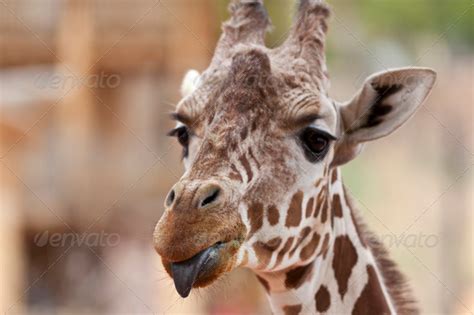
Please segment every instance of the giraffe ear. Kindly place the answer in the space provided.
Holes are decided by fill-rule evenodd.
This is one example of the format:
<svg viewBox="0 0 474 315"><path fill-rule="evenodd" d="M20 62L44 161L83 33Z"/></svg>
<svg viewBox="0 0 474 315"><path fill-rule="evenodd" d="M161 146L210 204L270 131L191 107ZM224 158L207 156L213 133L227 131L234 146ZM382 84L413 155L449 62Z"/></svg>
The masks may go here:
<svg viewBox="0 0 474 315"><path fill-rule="evenodd" d="M185 97L192 93L197 87L199 81L200 75L198 71L191 69L186 74L181 85L181 93L182 97Z"/></svg>
<svg viewBox="0 0 474 315"><path fill-rule="evenodd" d="M435 82L436 74L433 70L426 68L402 68L374 74L366 80L361 90L354 96L352 100L339 107L342 125L342 135L336 146L336 151L333 165L341 165L353 159L360 151L364 142L377 139L388 135L398 128L410 118L427 97Z"/></svg>

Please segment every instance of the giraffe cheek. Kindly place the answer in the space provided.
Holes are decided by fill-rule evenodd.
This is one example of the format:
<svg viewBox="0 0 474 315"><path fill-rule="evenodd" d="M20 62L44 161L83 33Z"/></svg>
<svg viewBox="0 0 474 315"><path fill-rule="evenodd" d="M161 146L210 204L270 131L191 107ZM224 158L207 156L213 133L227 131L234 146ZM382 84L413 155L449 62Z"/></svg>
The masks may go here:
<svg viewBox="0 0 474 315"><path fill-rule="evenodd" d="M282 240L280 237L276 237L266 242L259 241L255 242L252 246L258 261L259 261L258 265L256 269L262 270L267 268L273 256L277 254L277 250L282 242Z"/></svg>

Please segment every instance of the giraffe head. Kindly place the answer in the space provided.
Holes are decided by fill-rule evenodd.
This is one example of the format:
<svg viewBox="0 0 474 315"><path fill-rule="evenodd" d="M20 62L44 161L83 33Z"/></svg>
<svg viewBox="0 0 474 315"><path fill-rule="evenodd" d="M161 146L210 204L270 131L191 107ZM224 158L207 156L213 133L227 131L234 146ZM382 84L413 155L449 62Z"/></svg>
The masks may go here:
<svg viewBox="0 0 474 315"><path fill-rule="evenodd" d="M248 267L258 272L269 272L281 270L304 263L317 255L314 244L331 231L331 221L318 214L327 203L326 188L331 179L332 170L354 158L365 142L388 135L407 120L427 96L435 80L434 71L421 68L411 68L388 71L370 76L352 100L342 103L332 100L328 95L329 81L325 65L324 46L329 9L319 1L301 0L291 34L280 47L270 49L264 46L264 36L270 23L261 1L234 1L230 8L232 16L226 23L209 68L201 74L191 70L186 76L182 88L183 99L179 103L173 116L178 122L171 134L176 136L183 147L183 159L186 171L168 194L165 204L166 209L155 230L154 241L166 269L173 278L178 291L184 298L192 288L208 285L220 276L238 266ZM299 241L307 236L312 240L303 244Z"/></svg>

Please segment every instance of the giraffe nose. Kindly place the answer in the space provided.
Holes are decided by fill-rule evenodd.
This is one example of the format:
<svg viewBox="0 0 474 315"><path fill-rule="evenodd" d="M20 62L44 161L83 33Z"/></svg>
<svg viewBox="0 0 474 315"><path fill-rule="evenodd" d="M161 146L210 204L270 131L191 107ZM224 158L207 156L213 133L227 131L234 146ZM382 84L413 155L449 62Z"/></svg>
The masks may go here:
<svg viewBox="0 0 474 315"><path fill-rule="evenodd" d="M213 183L208 183L210 184L205 184L201 186L196 194L196 204L198 208L203 208L218 204L219 202L222 198L219 198L221 194L221 187Z"/></svg>
<svg viewBox="0 0 474 315"><path fill-rule="evenodd" d="M170 191L167 196L165 200L165 207L170 207L174 204L178 194L180 195L183 189L183 185L179 183L177 183Z"/></svg>
<svg viewBox="0 0 474 315"><path fill-rule="evenodd" d="M222 187L216 183L212 182L200 184L199 186L194 183L187 183L189 184L178 183L173 187L166 198L165 205L167 208L174 206L174 208L179 207L184 207L188 208L201 209L221 204L224 199Z"/></svg>

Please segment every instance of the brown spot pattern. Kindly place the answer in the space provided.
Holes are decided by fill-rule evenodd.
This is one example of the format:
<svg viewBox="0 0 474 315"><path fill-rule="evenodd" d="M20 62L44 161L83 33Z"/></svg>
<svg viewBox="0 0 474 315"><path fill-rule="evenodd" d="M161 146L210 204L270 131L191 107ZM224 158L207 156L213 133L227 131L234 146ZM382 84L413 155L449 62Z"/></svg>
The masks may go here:
<svg viewBox="0 0 474 315"><path fill-rule="evenodd" d="M272 239L265 243L263 243L263 247L269 251L275 251L279 247L282 242L282 240L280 237L276 237Z"/></svg>
<svg viewBox="0 0 474 315"><path fill-rule="evenodd" d="M243 166L247 174L248 182L250 182L251 181L253 177L253 173L251 169L251 167L245 155L242 155L239 159L239 160Z"/></svg>
<svg viewBox="0 0 474 315"><path fill-rule="evenodd" d="M329 309L330 305L330 294L326 286L322 285L321 285L317 292L315 296L316 304L316 311L321 313L325 312Z"/></svg>
<svg viewBox="0 0 474 315"><path fill-rule="evenodd" d="M306 218L310 217L312 213L314 206L314 199L312 196L308 201L307 205L306 206L306 215L305 213Z"/></svg>
<svg viewBox="0 0 474 315"><path fill-rule="evenodd" d="M267 265L270 261L274 251L277 250L283 240L279 237L277 237L265 242L263 242L259 241L254 243L253 246L254 250L261 265Z"/></svg>
<svg viewBox="0 0 474 315"><path fill-rule="evenodd" d="M325 260L328 252L329 246L329 233L326 233L324 238L320 253L322 254Z"/></svg>
<svg viewBox="0 0 474 315"><path fill-rule="evenodd" d="M247 128L243 128L240 133L240 136L242 141L246 139L248 134L248 130Z"/></svg>
<svg viewBox="0 0 474 315"><path fill-rule="evenodd" d="M377 314L390 314L390 310L384 295L381 287L380 282L373 266L367 265L368 281L366 285L362 291L354 306L352 313L354 315Z"/></svg>
<svg viewBox="0 0 474 315"><path fill-rule="evenodd" d="M300 314L300 313L302 309L302 305L300 304L296 305L287 305L283 307L283 311L285 315L296 315Z"/></svg>
<svg viewBox="0 0 474 315"><path fill-rule="evenodd" d="M251 131L254 132L257 128L258 127L257 122L256 120L253 120L251 124Z"/></svg>
<svg viewBox="0 0 474 315"><path fill-rule="evenodd" d="M308 276L311 272L313 267L313 263L309 263L309 264L302 266L297 267L291 270L286 273L285 283L285 287L289 289L296 289L300 287L304 282Z"/></svg>
<svg viewBox="0 0 474 315"><path fill-rule="evenodd" d="M321 209L324 205L325 200L325 194L321 191L317 198L316 205L316 209L313 216L315 218L317 218L319 214Z"/></svg>
<svg viewBox="0 0 474 315"><path fill-rule="evenodd" d="M253 248L258 259L259 263L259 265L263 267L268 265L271 259L273 252L278 248L282 241L281 238L277 237L277 238L272 239L266 243L258 241L253 244Z"/></svg>
<svg viewBox="0 0 474 315"><path fill-rule="evenodd" d="M312 238L310 242L303 247L300 253L300 259L304 261L305 260L309 259L314 253L318 245L320 239L320 235L316 232L314 232Z"/></svg>
<svg viewBox="0 0 474 315"><path fill-rule="evenodd" d="M277 224L278 224L280 215L279 211L276 207L275 205L272 205L268 207L267 212L267 218L270 225L273 226Z"/></svg>
<svg viewBox="0 0 474 315"><path fill-rule="evenodd" d="M335 194L333 197L332 202L332 210L334 214L334 216L338 217L342 217L343 215L341 201L339 194Z"/></svg>
<svg viewBox="0 0 474 315"><path fill-rule="evenodd" d="M321 212L322 210L321 218L321 222L324 223L326 222L328 215L327 198L321 205Z"/></svg>
<svg viewBox="0 0 474 315"><path fill-rule="evenodd" d="M338 291L342 300L347 290L348 286L348 282L353 268L357 263L358 257L356 250L351 240L347 235L343 235L336 238L334 245L334 255L332 265L338 286Z"/></svg>
<svg viewBox="0 0 474 315"><path fill-rule="evenodd" d="M299 225L301 221L302 217L302 206L303 192L299 191L294 194L290 203L289 207L285 224L288 227L294 227Z"/></svg>
<svg viewBox="0 0 474 315"><path fill-rule="evenodd" d="M277 256L276 265L276 266L280 264L284 256L290 249L293 244L294 238L295 237L289 237L285 243L283 247L279 252Z"/></svg>
<svg viewBox="0 0 474 315"><path fill-rule="evenodd" d="M249 234L248 238L249 238L258 230L262 227L263 223L264 208L262 204L258 202L254 202L248 209L248 216L250 223L251 228Z"/></svg>
<svg viewBox="0 0 474 315"><path fill-rule="evenodd" d="M302 230L301 231L299 237L297 240L297 241L294 246L290 252L290 258L298 248L299 246L305 239L310 233L311 232L311 228L310 227L306 227Z"/></svg>

